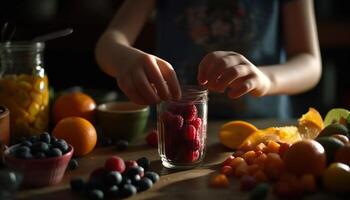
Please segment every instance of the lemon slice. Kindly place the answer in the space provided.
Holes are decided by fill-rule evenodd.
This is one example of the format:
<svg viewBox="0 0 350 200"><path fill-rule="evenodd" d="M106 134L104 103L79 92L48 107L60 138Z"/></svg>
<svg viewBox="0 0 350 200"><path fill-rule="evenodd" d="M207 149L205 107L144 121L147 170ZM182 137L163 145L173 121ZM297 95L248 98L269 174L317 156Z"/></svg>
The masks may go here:
<svg viewBox="0 0 350 200"><path fill-rule="evenodd" d="M333 108L335 109L331 109L326 115L324 121L324 125L327 126L331 124L338 123L342 123L340 124L346 125L346 120L348 117L350 112L346 109L342 108Z"/></svg>

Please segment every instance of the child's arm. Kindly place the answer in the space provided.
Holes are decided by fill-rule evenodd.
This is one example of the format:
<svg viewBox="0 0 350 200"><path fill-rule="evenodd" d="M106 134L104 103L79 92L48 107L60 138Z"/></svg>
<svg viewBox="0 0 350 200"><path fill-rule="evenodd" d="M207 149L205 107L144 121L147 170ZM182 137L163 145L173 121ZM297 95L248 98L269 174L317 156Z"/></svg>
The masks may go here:
<svg viewBox="0 0 350 200"><path fill-rule="evenodd" d="M318 42L316 26L312 0L295 0L284 4L282 9L283 27L285 43L288 59L286 63L276 65L256 67L240 54L233 52L214 52L206 56L202 61L199 67L198 81L202 84L206 84L210 90L221 91L227 88L229 97L236 98L248 93L256 96L260 96L276 94L293 94L302 92L312 88L318 83L321 75L321 61Z"/></svg>
<svg viewBox="0 0 350 200"><path fill-rule="evenodd" d="M136 103L143 104L153 104L157 103L161 100L174 99L178 99L181 95L178 81L175 73L171 65L167 62L155 56L146 53L131 46L136 39L147 19L151 13L155 5L155 0L126 0L121 7L111 22L107 29L100 38L96 47L96 59L100 67L108 74L116 78L119 86L126 96Z"/></svg>

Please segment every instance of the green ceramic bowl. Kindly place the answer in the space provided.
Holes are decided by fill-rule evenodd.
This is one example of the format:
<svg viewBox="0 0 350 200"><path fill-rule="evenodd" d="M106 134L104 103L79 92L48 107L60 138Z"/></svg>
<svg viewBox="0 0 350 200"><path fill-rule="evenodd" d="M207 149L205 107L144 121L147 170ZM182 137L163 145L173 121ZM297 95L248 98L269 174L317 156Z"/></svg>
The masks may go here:
<svg viewBox="0 0 350 200"><path fill-rule="evenodd" d="M111 102L100 104L97 108L97 122L102 131L101 135L108 136L115 140L119 140L122 139L126 140L131 141L136 138L143 133L148 121L149 113L150 111L149 106L139 105L135 104L131 102L121 102Z"/></svg>

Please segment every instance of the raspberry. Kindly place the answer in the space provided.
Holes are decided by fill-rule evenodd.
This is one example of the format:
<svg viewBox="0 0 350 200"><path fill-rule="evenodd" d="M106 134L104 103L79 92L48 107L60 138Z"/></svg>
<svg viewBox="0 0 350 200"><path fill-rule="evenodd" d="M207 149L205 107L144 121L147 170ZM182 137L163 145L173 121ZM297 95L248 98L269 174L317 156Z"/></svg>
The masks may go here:
<svg viewBox="0 0 350 200"><path fill-rule="evenodd" d="M157 147L158 145L158 131L156 130L152 130L147 134L146 139L147 144L153 147Z"/></svg>
<svg viewBox="0 0 350 200"><path fill-rule="evenodd" d="M129 161L125 161L125 164L126 170L132 167L134 167L138 166L137 162L134 160L127 160Z"/></svg>
<svg viewBox="0 0 350 200"><path fill-rule="evenodd" d="M202 124L202 119L198 117L196 118L192 121L189 123L192 124L198 131L201 126Z"/></svg>
<svg viewBox="0 0 350 200"><path fill-rule="evenodd" d="M184 123L184 119L183 117L179 115L174 115L176 116L173 116L171 121L172 127L176 130L181 130L181 127L182 129Z"/></svg>
<svg viewBox="0 0 350 200"><path fill-rule="evenodd" d="M190 142L190 149L195 151L200 149L201 148L201 144L199 138L195 139L191 144Z"/></svg>
<svg viewBox="0 0 350 200"><path fill-rule="evenodd" d="M182 111L182 115L186 122L190 122L194 120L195 118L196 120L197 114L197 110L196 106L192 104L193 105L185 105Z"/></svg>
<svg viewBox="0 0 350 200"><path fill-rule="evenodd" d="M125 164L123 159L117 156L113 156L109 158L105 161L105 169L109 171L117 171L121 173L123 173L125 170Z"/></svg>
<svg viewBox="0 0 350 200"><path fill-rule="evenodd" d="M192 125L187 125L185 128L185 137L187 141L194 141L197 137L197 133L196 128Z"/></svg>
<svg viewBox="0 0 350 200"><path fill-rule="evenodd" d="M162 122L166 124L167 122L171 121L171 120L173 116L174 115L170 112L166 112L168 111L164 112L163 112L160 117Z"/></svg>
<svg viewBox="0 0 350 200"><path fill-rule="evenodd" d="M103 177L108 173L106 169L104 167L100 167L98 168L97 168L91 172L89 177L89 181L96 179L99 179Z"/></svg>
<svg viewBox="0 0 350 200"><path fill-rule="evenodd" d="M198 160L199 158L199 151L187 151L185 155L185 161L188 162L193 162Z"/></svg>

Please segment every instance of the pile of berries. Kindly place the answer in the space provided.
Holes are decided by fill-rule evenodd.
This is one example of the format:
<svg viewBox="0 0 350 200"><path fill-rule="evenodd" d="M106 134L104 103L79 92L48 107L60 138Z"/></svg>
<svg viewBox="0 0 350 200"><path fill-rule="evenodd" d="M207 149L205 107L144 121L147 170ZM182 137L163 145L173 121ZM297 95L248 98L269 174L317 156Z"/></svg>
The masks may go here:
<svg viewBox="0 0 350 200"><path fill-rule="evenodd" d="M202 120L198 114L196 105L191 104L187 104L169 103L167 107L166 111L160 114L160 120L161 124L160 133L164 139L162 149L163 154L170 160L173 162L184 163L189 163L196 162L202 157L204 142L202 134L205 134L203 130L203 125Z"/></svg>
<svg viewBox="0 0 350 200"><path fill-rule="evenodd" d="M289 149L290 145L285 143L279 143L272 141L258 144L255 149L247 151L239 150L236 151L223 162L219 174L214 175L210 180L209 185L213 187L229 187L230 183L229 177L234 177L240 180L240 190L245 191L252 191L251 196L257 196L261 197L267 195L269 188L268 182L274 182L274 186L273 190L276 195L282 198L296 197L308 193L316 191L317 185L316 177L312 174L305 174L298 176L286 172L285 164L282 158L286 151Z"/></svg>
<svg viewBox="0 0 350 200"><path fill-rule="evenodd" d="M22 159L41 159L53 157L57 157L61 156L69 151L69 146L66 141L62 139L58 139L45 132L39 135L32 136L28 138L21 138L18 143L18 146L11 151L11 153L14 157Z"/></svg>
<svg viewBox="0 0 350 200"><path fill-rule="evenodd" d="M121 158L117 156L111 156L110 158L106 159L104 167L97 168L91 173L89 178L86 183L82 178L76 178L71 180L70 184L73 191L81 193L85 195L90 199L95 199L97 200L111 198L126 198L136 194L136 193L141 192L147 190L153 186L159 179L159 176L156 172L148 171L150 166L150 162L147 158L143 157L136 160L131 160L125 161Z"/></svg>

